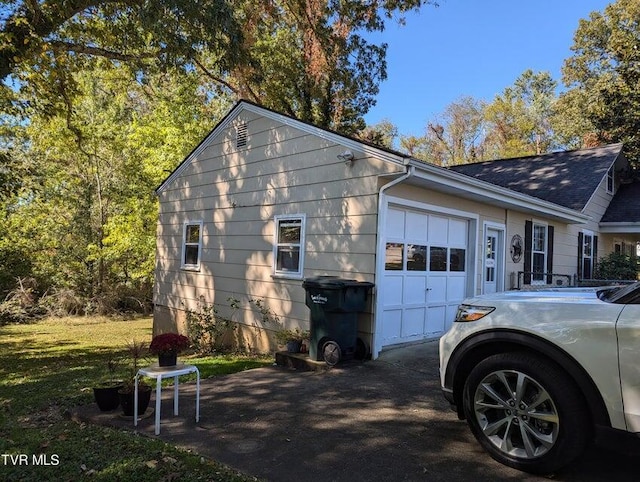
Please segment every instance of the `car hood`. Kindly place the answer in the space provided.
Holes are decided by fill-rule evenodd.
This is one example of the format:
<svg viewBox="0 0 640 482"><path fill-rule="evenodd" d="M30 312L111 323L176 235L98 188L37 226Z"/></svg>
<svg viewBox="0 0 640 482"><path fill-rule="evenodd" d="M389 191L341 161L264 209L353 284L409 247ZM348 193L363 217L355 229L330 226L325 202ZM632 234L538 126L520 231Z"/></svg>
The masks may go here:
<svg viewBox="0 0 640 482"><path fill-rule="evenodd" d="M508 291L485 295L469 298L464 301L465 304L477 304L481 305L493 302L561 302L574 302L578 301L583 303L592 301L597 303L601 303L596 293L604 288L550 288L552 289L538 290Z"/></svg>

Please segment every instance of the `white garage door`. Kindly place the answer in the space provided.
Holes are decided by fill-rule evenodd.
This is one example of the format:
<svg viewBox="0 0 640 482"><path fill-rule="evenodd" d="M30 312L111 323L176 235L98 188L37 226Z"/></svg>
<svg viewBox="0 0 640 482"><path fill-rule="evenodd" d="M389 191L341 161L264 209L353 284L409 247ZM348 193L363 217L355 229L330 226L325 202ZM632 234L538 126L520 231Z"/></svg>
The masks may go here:
<svg viewBox="0 0 640 482"><path fill-rule="evenodd" d="M379 333L382 337L382 346L385 346L439 336L447 330L453 321L458 304L466 297L468 256L469 220L420 211L389 207L387 213L385 235L386 239L384 271L381 288L377 294L382 297L382 326Z"/></svg>

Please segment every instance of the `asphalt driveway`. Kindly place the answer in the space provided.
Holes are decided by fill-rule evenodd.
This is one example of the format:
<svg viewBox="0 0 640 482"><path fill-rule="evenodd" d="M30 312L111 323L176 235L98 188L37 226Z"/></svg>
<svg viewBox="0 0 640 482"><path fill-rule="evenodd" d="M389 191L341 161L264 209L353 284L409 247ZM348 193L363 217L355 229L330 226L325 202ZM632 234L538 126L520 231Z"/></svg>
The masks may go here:
<svg viewBox="0 0 640 482"><path fill-rule="evenodd" d="M180 416L173 416L171 390L163 390L162 422L160 438L231 466L245 473L270 481L399 481L407 480L462 481L546 480L510 469L495 462L483 452L463 422L451 411L440 393L438 378L437 341L385 351L377 361L351 362L327 371L303 372L277 367L263 368L203 381L201 388L201 421L196 425L194 418L194 383L180 385ZM640 441L634 439L616 444L616 449L595 445L576 463L552 479L561 481L638 481L638 461L640 457ZM92 405L78 409L77 417L92 422L133 428L132 423L112 414L102 414ZM139 422L137 431L154 438L154 418L148 417Z"/></svg>

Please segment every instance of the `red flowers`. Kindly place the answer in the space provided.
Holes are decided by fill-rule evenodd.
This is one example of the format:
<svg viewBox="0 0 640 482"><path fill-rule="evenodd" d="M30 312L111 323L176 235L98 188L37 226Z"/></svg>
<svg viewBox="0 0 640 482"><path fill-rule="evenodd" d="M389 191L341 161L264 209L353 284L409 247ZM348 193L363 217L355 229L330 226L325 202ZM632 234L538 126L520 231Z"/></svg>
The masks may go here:
<svg viewBox="0 0 640 482"><path fill-rule="evenodd" d="M157 354L173 352L177 353L189 347L190 343L189 338L183 335L175 333L165 333L153 337L148 350L152 353Z"/></svg>

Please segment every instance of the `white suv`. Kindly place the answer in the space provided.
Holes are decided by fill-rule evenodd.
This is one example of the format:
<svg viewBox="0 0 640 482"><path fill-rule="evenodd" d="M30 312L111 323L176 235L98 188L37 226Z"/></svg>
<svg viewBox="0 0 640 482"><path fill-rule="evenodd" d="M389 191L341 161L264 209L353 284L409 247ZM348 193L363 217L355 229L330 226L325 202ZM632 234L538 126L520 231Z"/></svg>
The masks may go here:
<svg viewBox="0 0 640 482"><path fill-rule="evenodd" d="M465 418L478 441L496 460L509 466L532 473L551 473L569 463L582 453L598 428L611 428L640 435L640 282L623 287L595 289L568 288L543 291L514 291L466 299L460 306L453 327L440 339L440 376L443 393L461 418Z"/></svg>

